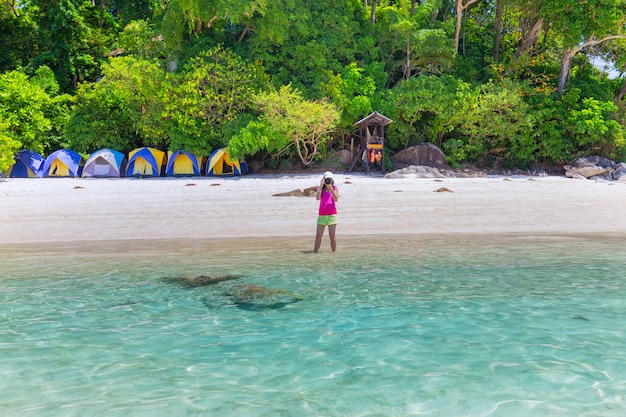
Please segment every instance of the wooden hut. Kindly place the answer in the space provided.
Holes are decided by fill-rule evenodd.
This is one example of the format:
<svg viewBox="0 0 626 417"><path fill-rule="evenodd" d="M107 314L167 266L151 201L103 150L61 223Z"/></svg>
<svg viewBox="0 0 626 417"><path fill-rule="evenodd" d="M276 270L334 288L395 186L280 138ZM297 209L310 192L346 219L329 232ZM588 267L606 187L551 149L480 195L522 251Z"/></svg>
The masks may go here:
<svg viewBox="0 0 626 417"><path fill-rule="evenodd" d="M363 169L368 173L373 169L378 169L385 173L384 154L385 150L384 141L384 127L388 124L392 122L392 120L375 111L373 113L355 123L353 126L359 126L359 132L360 144L359 149L356 154L349 169L350 173L356 164L360 159Z"/></svg>

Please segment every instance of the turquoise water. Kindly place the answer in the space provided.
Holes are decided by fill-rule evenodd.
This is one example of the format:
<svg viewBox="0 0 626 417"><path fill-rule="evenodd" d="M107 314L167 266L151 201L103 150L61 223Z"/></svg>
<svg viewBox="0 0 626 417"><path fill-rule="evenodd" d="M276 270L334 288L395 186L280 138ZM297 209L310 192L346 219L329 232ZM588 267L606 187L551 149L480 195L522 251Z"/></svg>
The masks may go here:
<svg viewBox="0 0 626 417"><path fill-rule="evenodd" d="M379 237L340 238L338 254L329 254L327 238L319 254L308 253L313 239L290 238L236 241L151 241L66 244L3 247L0 256L0 415L41 416L516 416L624 416L626 408L626 238L582 236L476 236L470 237L413 236ZM239 304L228 294L243 285L256 285L293 294L295 303L266 306ZM198 275L234 275L238 278L204 287L182 287L168 278Z"/></svg>

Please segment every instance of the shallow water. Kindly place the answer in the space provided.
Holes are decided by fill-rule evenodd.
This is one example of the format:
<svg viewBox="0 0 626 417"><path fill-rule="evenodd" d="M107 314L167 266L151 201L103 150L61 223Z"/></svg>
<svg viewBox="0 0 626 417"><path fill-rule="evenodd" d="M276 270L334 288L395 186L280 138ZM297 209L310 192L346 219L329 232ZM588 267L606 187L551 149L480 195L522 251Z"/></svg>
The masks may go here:
<svg viewBox="0 0 626 417"><path fill-rule="evenodd" d="M241 241L135 241L5 246L0 252L0 415L41 416L188 416L205 415L236 416L622 416L626 411L626 238L584 236L413 236L379 237L341 238L338 254L329 254L326 240L320 254L309 253L311 239L257 239ZM294 303L270 305L237 304L229 294L235 287L250 284L292 293ZM203 287L177 286L169 277L235 275L240 278Z"/></svg>

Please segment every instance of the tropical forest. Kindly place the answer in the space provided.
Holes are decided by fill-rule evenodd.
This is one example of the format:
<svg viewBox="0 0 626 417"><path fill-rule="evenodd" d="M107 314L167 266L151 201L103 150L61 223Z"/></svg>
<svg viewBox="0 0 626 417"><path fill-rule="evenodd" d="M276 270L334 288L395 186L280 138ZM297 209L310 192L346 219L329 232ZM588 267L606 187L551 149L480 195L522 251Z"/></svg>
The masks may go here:
<svg viewBox="0 0 626 417"><path fill-rule="evenodd" d="M480 167L529 169L534 166L558 166L580 156L598 155L618 161L626 161L626 0L94 0L0 0L0 171L11 164L16 153L27 148L45 155L64 147L86 155L104 147L126 153L142 145L170 151L183 149L203 155L225 146L233 157L255 158L269 169L311 169L337 151L351 149L358 133L355 123L375 111L394 121L385 127L386 164L391 164L386 155L426 142L440 147L452 168L470 164Z"/></svg>

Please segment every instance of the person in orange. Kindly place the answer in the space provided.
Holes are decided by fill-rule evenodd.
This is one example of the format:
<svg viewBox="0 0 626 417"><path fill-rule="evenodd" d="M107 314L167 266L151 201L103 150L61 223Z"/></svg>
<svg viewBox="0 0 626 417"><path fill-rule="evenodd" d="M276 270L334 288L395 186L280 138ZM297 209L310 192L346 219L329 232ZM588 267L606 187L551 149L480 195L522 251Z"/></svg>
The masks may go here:
<svg viewBox="0 0 626 417"><path fill-rule="evenodd" d="M335 233L338 222L337 217L337 209L335 204L339 197L339 193L337 188L334 184L334 180L332 172L328 171L324 173L316 193L316 198L319 202L319 211L314 249L314 252L317 253L321 245L321 241L324 233L325 227L328 226L329 235L332 253L336 251L336 242Z"/></svg>

